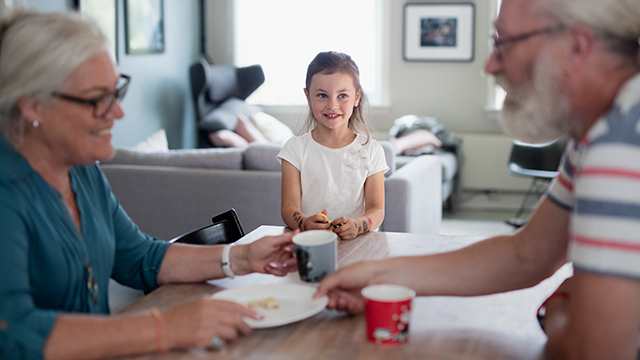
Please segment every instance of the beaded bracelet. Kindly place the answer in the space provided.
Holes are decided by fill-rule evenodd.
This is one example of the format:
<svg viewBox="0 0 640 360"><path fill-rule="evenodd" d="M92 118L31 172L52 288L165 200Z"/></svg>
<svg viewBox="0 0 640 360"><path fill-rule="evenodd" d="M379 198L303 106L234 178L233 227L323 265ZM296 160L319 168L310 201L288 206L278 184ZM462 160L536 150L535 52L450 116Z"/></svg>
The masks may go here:
<svg viewBox="0 0 640 360"><path fill-rule="evenodd" d="M552 299L556 297L560 297L568 299L570 298L570 294L567 292L561 291L557 291L552 294L542 303L537 312L537 318L539 323L542 330L545 331L545 323L546 309L548 302Z"/></svg>
<svg viewBox="0 0 640 360"><path fill-rule="evenodd" d="M155 307L151 309L151 314L154 320L156 327L156 353L160 355L166 354L166 351L163 346L163 339L164 335L163 330L163 321L162 316L158 309Z"/></svg>

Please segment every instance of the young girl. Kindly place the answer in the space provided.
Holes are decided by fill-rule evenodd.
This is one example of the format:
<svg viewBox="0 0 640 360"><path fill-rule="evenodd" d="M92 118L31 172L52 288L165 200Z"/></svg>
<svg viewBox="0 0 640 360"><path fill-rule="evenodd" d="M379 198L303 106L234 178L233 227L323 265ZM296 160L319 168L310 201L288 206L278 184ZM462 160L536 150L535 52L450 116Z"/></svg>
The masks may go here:
<svg viewBox="0 0 640 360"><path fill-rule="evenodd" d="M378 228L384 219L384 174L388 169L381 145L370 137L363 114L363 106L367 102L360 83L358 67L349 55L336 52L322 52L317 55L308 67L305 92L310 109L305 131L312 130L289 140L277 156L282 165L282 198L281 211L284 222L292 229L331 229L343 240L352 239L361 234Z"/></svg>

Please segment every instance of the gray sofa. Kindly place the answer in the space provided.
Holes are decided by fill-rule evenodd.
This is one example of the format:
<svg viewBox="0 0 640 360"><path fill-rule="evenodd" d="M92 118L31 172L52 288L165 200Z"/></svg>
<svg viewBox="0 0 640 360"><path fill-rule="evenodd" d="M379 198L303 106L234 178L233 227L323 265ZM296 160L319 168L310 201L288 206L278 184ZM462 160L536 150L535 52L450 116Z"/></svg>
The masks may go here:
<svg viewBox="0 0 640 360"><path fill-rule="evenodd" d="M284 225L280 213L280 197L281 179L280 166L275 157L281 146L270 144L255 144L246 149L193 149L173 150L163 153L145 153L126 148L118 148L113 159L100 164L122 206L143 231L157 238L168 240L192 230L209 224L212 216L234 207L246 233L262 225ZM418 156L396 171L396 156L390 143L381 141L390 169L385 176L385 219L380 229L385 231L439 234L442 214L442 166L440 160L433 156Z"/></svg>

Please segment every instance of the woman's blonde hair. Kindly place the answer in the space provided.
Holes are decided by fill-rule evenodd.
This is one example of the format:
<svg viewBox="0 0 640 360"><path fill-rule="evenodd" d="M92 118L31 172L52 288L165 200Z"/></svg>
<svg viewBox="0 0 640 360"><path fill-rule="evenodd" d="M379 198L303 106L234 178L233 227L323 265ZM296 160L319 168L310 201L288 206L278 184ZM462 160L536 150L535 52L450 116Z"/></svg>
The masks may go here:
<svg viewBox="0 0 640 360"><path fill-rule="evenodd" d="M582 24L589 26L597 36L607 43L612 51L635 61L636 65L640 69L640 3L636 0L544 0L539 3L540 8L546 16L554 19L567 26Z"/></svg>
<svg viewBox="0 0 640 360"><path fill-rule="evenodd" d="M0 129L6 132L16 127L21 120L21 115L17 104L19 99L28 95L39 101L45 102L51 100L51 93L59 90L81 64L102 52L107 50L107 40L105 36L94 22L81 19L79 15L74 13L51 13L43 14L33 10L19 9L0 14Z"/></svg>
<svg viewBox="0 0 640 360"><path fill-rule="evenodd" d="M308 93L310 91L311 81L313 76L318 73L327 74L343 73L348 75L352 78L354 87L361 95L359 105L354 107L353 112L349 120L348 125L349 129L355 133L360 134L365 133L367 140L365 144L369 141L370 133L363 109L368 108L367 98L361 86L359 68L349 55L343 53L332 51L318 53L308 66L305 85ZM309 105L309 114L304 129L305 132L310 130L316 126L317 122L313 114L311 107Z"/></svg>

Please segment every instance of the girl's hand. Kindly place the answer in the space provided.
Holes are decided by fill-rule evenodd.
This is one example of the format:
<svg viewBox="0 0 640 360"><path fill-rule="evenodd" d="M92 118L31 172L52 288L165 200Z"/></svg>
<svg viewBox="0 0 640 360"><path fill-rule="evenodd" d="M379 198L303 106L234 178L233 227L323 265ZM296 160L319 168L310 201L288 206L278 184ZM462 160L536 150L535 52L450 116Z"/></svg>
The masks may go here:
<svg viewBox="0 0 640 360"><path fill-rule="evenodd" d="M339 217L331 222L336 226L333 230L339 237L342 240L349 240L353 239L359 235L362 231L358 226L357 220L353 218L345 217Z"/></svg>
<svg viewBox="0 0 640 360"><path fill-rule="evenodd" d="M231 268L237 275L241 275L256 272L271 274L278 276L284 276L289 272L297 270L297 263L293 255L295 250L291 238L300 232L297 230L277 236L266 236L250 244L235 246L231 249L230 256Z"/></svg>
<svg viewBox="0 0 640 360"><path fill-rule="evenodd" d="M325 209L319 214L313 215L306 218L304 222L304 227L303 231L310 230L329 230L330 224L326 217L327 210ZM323 215L320 214L325 214Z"/></svg>
<svg viewBox="0 0 640 360"><path fill-rule="evenodd" d="M234 302L212 299L207 295L171 308L162 312L163 327L165 334L163 346L167 349L207 348L212 346L212 340L217 337L224 342L234 341L238 336L251 334L252 330L243 320L244 316L259 320L263 318L261 314Z"/></svg>

